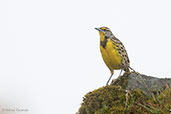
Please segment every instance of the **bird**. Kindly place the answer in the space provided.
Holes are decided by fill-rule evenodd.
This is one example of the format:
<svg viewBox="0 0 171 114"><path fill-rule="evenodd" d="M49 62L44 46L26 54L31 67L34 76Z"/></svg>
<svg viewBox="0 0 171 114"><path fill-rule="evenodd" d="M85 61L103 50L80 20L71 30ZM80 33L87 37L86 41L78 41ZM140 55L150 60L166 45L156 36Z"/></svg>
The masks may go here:
<svg viewBox="0 0 171 114"><path fill-rule="evenodd" d="M130 72L130 69L128 68L132 68L130 66L130 60L129 60L127 52L123 44L119 39L114 36L111 30L107 27L102 27L98 28L94 28L99 31L100 39L100 51L103 59L106 65L109 69L111 73L111 74L106 84L106 86L107 86L114 73L114 70L121 70L120 75L119 73L119 77L124 69L125 72Z"/></svg>

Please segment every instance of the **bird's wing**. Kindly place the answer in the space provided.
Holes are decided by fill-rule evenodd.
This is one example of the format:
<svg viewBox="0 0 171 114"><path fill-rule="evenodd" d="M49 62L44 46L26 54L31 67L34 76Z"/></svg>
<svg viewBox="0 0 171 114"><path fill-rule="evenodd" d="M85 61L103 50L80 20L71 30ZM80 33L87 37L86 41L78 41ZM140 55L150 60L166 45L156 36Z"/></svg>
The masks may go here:
<svg viewBox="0 0 171 114"><path fill-rule="evenodd" d="M111 40L114 44L115 45L116 45L119 52L122 57L122 62L121 67L125 70L127 71L128 68L130 63L127 52L124 46L120 40L115 37L112 37Z"/></svg>

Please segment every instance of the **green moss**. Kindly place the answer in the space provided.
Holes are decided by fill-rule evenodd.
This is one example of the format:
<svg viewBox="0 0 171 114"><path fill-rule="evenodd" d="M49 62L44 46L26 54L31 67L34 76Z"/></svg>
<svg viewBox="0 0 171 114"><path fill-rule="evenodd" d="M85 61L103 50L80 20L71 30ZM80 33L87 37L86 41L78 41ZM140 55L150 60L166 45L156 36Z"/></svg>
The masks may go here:
<svg viewBox="0 0 171 114"><path fill-rule="evenodd" d="M145 103L149 98L149 97L145 95L145 93L137 89L138 90L131 91L129 96L128 97L128 102L127 106L126 111L128 114L132 113L135 114L144 114L148 111L143 110L146 108L142 106L146 105L145 104Z"/></svg>
<svg viewBox="0 0 171 114"><path fill-rule="evenodd" d="M85 95L81 108L79 109L79 113L82 114L99 114L103 113L103 114L108 112L108 110L115 106L117 111L123 111L123 109L119 107L121 107L125 105L124 100L125 102L125 91L119 87L117 86L105 86L107 87L103 87L93 91L94 92L91 92Z"/></svg>
<svg viewBox="0 0 171 114"><path fill-rule="evenodd" d="M138 90L131 91L128 93L126 98L126 94L125 90L117 86L113 86L111 85L109 86L103 87L93 91L94 92L89 92L89 93L85 95L83 102L79 110L78 114L169 114L169 110L171 109L171 88L169 88L162 92L157 96L155 96L156 101L151 97L145 95L142 91Z"/></svg>
<svg viewBox="0 0 171 114"><path fill-rule="evenodd" d="M162 90L158 96L155 96L155 99L157 100L150 99L147 103L150 107L153 112L158 112L155 114L169 114L169 110L171 110L171 88L166 88L163 92Z"/></svg>
<svg viewBox="0 0 171 114"><path fill-rule="evenodd" d="M121 88L118 86L114 86L110 85L110 86L103 87L93 91L85 95L83 102L80 109L79 110L79 114L120 114L124 112L131 112L131 110L135 108L134 106L136 103L136 101L141 102L139 101L143 102L145 100L147 100L144 93L138 90L133 91L130 93L129 93L131 96L127 102L126 104L126 94L125 90Z"/></svg>

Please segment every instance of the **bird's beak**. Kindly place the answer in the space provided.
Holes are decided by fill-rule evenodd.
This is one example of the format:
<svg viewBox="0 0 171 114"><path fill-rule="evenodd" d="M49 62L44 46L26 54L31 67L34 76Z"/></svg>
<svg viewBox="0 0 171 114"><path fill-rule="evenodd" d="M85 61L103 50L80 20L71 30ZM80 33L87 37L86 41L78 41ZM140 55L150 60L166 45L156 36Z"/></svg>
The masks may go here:
<svg viewBox="0 0 171 114"><path fill-rule="evenodd" d="M100 32L104 32L99 28L94 28Z"/></svg>

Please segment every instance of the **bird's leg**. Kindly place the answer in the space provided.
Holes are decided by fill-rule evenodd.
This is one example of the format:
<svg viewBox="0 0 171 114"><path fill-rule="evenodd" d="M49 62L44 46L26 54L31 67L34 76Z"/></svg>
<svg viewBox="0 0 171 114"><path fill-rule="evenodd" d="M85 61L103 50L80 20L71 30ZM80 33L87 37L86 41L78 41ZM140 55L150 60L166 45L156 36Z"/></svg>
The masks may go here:
<svg viewBox="0 0 171 114"><path fill-rule="evenodd" d="M107 86L109 82L112 77L112 76L114 73L115 72L111 71L111 75L106 84L106 86Z"/></svg>

